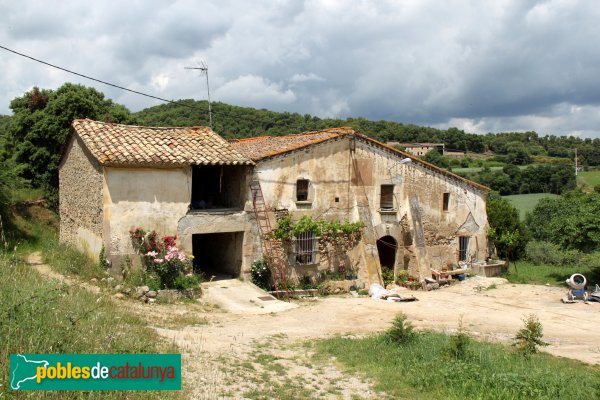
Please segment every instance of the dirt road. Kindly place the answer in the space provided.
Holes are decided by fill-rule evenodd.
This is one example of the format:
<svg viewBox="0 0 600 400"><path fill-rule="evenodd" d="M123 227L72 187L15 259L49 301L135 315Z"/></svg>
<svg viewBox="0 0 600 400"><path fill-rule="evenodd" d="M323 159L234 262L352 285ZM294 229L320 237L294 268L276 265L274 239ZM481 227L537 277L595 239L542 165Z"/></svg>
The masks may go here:
<svg viewBox="0 0 600 400"><path fill-rule="evenodd" d="M551 344L544 350L552 354L574 359L593 364L600 363L600 303L588 303L564 304L559 300L566 294L566 289L534 285L513 285L500 278L473 278L464 282L440 290L428 292L413 292L420 301L409 303L393 303L369 298L333 297L301 302L298 308L275 314L259 315L238 315L223 313L214 313L207 315L208 325L199 327L186 327L170 332L165 331L161 334L172 336L178 341L193 343L196 337L201 336L206 345L214 351L227 348L238 343L251 341L277 334L284 334L290 339L307 339L324 337L339 333L365 334L385 330L398 312L403 311L418 328L449 332L455 331L461 315L464 325L473 336L483 339L504 342L510 342L516 331L523 326L522 316L535 313L543 324L545 340Z"/></svg>
<svg viewBox="0 0 600 400"><path fill-rule="evenodd" d="M144 304L130 300L120 300L126 308L142 317L162 336L177 343L184 358L184 380L190 388L192 398L300 398L307 397L330 398L386 398L383 394L373 392L371 384L362 378L342 373L334 360L321 360L316 364L310 344L311 340L338 334L362 335L386 330L396 314L403 311L417 328L451 333L455 331L461 315L465 329L478 339L510 343L515 334L523 325L522 317L533 313L538 316L544 330L544 340L551 344L542 351L592 364L600 364L600 303L563 304L560 300L566 293L566 289L531 285L513 285L500 278L472 278L450 287L430 292L412 292L420 301L409 303L394 303L367 298L335 297L299 301L297 308L270 314L233 314L206 304ZM40 273L56 279L58 275L34 258L31 262Z"/></svg>
<svg viewBox="0 0 600 400"><path fill-rule="evenodd" d="M242 386L248 382L266 391L273 382L290 382L289 376L297 366L308 359L305 348L289 348L290 344L341 334L362 335L385 330L398 312L403 311L417 328L454 333L461 315L465 327L473 337L483 340L510 343L515 334L523 325L522 317L535 312L543 324L545 340L551 344L543 350L555 355L571 358L594 364L600 363L600 303L563 304L560 300L567 290L553 287L510 284L499 278L472 278L462 283L432 292L413 292L420 301L409 303L394 303L367 298L333 297L299 302L301 307L278 313L259 315L238 315L230 313L211 313L206 315L207 325L182 327L177 329L156 328L160 334L176 342L185 352L188 362L198 368L190 372L190 378L201 382L214 393L239 398L250 389ZM314 383L318 397L326 397L327 387L333 376L338 376L338 387L346 390L337 392L330 398L381 398L381 394L370 392L369 382L339 373L332 361L327 366L329 373L314 371L314 366L299 373L305 376L312 374L309 381ZM265 382L256 382L256 376L266 367L256 364L257 348L270 355L285 371L283 381L280 376L272 376ZM235 366L245 363L253 366L249 372ZM224 383L223 376L230 376L230 385ZM236 387L235 391L227 392L228 387ZM305 357L298 360L299 350ZM195 392L201 399L202 393Z"/></svg>

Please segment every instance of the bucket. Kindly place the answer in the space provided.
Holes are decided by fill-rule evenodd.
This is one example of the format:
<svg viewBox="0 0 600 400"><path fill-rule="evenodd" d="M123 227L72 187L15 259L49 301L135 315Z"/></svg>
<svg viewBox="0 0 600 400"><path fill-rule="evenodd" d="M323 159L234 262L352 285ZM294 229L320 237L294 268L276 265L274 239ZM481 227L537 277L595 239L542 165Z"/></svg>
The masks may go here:
<svg viewBox="0 0 600 400"><path fill-rule="evenodd" d="M457 278L459 281L464 281L465 279L465 274L459 274L458 273Z"/></svg>

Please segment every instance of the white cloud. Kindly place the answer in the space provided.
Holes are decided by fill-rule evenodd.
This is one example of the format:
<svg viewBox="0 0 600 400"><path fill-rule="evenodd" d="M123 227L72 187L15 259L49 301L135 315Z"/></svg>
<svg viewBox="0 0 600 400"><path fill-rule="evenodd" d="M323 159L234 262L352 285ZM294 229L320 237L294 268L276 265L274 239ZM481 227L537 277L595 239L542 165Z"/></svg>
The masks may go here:
<svg viewBox="0 0 600 400"><path fill-rule="evenodd" d="M269 104L273 106L292 103L296 100L296 96L292 90L283 88L280 84L269 81L262 77L254 75L246 75L227 82L219 87L216 91L215 99L226 102L243 105L262 104Z"/></svg>
<svg viewBox="0 0 600 400"><path fill-rule="evenodd" d="M323 82L326 80L325 79L312 72L311 73L305 74L295 74L288 80L293 83L300 83L314 81L319 82Z"/></svg>

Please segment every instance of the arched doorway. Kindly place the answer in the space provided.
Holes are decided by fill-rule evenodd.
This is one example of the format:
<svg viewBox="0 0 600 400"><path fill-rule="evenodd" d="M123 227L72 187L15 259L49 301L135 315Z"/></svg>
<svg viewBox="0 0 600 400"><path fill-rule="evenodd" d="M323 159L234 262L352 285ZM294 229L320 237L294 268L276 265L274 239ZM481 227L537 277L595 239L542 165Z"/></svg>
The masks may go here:
<svg viewBox="0 0 600 400"><path fill-rule="evenodd" d="M392 236L388 235L382 237L378 239L376 243L381 267L383 269L385 268L393 272L395 265L397 249L397 242Z"/></svg>

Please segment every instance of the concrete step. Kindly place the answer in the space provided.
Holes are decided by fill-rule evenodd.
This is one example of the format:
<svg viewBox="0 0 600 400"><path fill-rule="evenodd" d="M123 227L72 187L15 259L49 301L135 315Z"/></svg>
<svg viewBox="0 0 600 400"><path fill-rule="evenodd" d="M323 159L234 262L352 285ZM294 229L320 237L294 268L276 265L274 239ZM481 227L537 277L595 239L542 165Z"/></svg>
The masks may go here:
<svg viewBox="0 0 600 400"><path fill-rule="evenodd" d="M217 304L223 309L234 314L264 314L284 311L298 307L296 304L278 300L271 295L250 282L242 281L238 279L224 279L222 280L202 283L203 299L209 302Z"/></svg>

